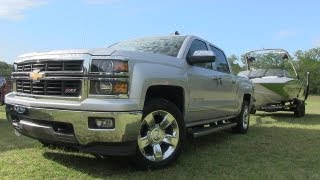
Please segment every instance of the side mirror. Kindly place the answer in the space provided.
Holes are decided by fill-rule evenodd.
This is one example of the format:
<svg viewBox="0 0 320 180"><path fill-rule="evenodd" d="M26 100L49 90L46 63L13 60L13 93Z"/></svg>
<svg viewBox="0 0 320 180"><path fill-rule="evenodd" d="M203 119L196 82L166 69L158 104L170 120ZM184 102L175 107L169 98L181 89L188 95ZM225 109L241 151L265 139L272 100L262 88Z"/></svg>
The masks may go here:
<svg viewBox="0 0 320 180"><path fill-rule="evenodd" d="M213 51L202 50L198 50L194 52L192 56L187 57L187 60L188 64L193 65L193 64L202 63L210 63L215 61L215 57L216 57Z"/></svg>

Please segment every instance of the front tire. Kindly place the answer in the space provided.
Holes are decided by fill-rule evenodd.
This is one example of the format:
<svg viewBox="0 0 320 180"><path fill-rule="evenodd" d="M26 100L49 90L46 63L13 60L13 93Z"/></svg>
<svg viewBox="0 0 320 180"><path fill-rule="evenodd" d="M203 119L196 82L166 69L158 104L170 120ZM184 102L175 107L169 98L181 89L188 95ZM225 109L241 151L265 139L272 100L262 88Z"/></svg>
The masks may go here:
<svg viewBox="0 0 320 180"><path fill-rule="evenodd" d="M137 145L136 156L134 159L134 163L143 168L151 169L160 168L172 163L178 158L181 153L183 147L185 143L186 136L183 118L181 112L176 106L176 105L164 99L155 99L147 102L143 111L143 115L137 140Z"/></svg>
<svg viewBox="0 0 320 180"><path fill-rule="evenodd" d="M237 126L236 126L232 128L233 132L238 133L244 134L247 133L249 127L250 113L249 103L247 101L243 101L242 108L240 114L235 118L235 122L237 122Z"/></svg>

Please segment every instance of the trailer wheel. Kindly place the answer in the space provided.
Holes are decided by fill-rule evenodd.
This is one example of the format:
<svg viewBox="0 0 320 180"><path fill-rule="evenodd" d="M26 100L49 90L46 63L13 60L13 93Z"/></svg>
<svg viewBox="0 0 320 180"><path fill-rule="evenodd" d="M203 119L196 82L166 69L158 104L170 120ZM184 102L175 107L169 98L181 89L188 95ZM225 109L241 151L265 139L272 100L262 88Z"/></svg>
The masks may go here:
<svg viewBox="0 0 320 180"><path fill-rule="evenodd" d="M305 101L299 100L297 100L296 103L296 108L294 110L294 115L297 117L303 117L305 114Z"/></svg>

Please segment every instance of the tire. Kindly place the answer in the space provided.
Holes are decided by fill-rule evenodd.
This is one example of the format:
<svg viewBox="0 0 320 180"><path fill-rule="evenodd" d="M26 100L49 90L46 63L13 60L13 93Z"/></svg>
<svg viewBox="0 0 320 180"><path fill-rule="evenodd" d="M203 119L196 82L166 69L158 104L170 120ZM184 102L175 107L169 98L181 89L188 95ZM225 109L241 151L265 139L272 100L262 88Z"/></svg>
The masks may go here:
<svg viewBox="0 0 320 180"><path fill-rule="evenodd" d="M161 168L170 164L177 160L177 159L181 153L185 143L186 137L186 132L184 124L183 117L180 111L176 106L176 105L164 99L155 99L146 103L144 109L138 137L137 138L137 145L136 154L133 159L133 163L144 169L156 169Z"/></svg>
<svg viewBox="0 0 320 180"><path fill-rule="evenodd" d="M257 110L253 108L250 110L250 114L256 114L256 112Z"/></svg>
<svg viewBox="0 0 320 180"><path fill-rule="evenodd" d="M249 103L247 101L243 101L242 108L240 114L234 119L237 124L236 126L232 128L232 131L236 133L240 133L243 134L247 133L249 127L250 113Z"/></svg>
<svg viewBox="0 0 320 180"><path fill-rule="evenodd" d="M296 103L296 108L294 110L294 115L297 117L303 117L305 114L305 102L301 100L297 100Z"/></svg>

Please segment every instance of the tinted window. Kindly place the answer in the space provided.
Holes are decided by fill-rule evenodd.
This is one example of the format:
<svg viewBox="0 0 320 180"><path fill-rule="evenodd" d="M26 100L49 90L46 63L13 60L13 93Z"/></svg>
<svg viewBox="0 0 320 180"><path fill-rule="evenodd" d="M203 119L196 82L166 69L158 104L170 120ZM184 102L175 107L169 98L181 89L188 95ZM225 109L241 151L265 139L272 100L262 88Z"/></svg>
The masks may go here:
<svg viewBox="0 0 320 180"><path fill-rule="evenodd" d="M193 55L194 52L198 50L208 50L208 49L205 42L201 41L196 39L196 40L193 41L188 52L187 57L187 58ZM194 66L203 67L203 68L212 69L212 67L211 63L198 63L194 64Z"/></svg>
<svg viewBox="0 0 320 180"><path fill-rule="evenodd" d="M223 52L220 50L212 46L210 46L211 50L215 53L216 57L215 62L212 63L212 65L213 69L218 71L226 73L230 73L229 66L227 62L227 60Z"/></svg>
<svg viewBox="0 0 320 180"><path fill-rule="evenodd" d="M132 51L143 52L161 54L175 57L177 56L182 45L186 37L187 36L163 36L161 37L154 37L142 38L138 39L119 42L109 47L110 48L116 50L121 50Z"/></svg>

